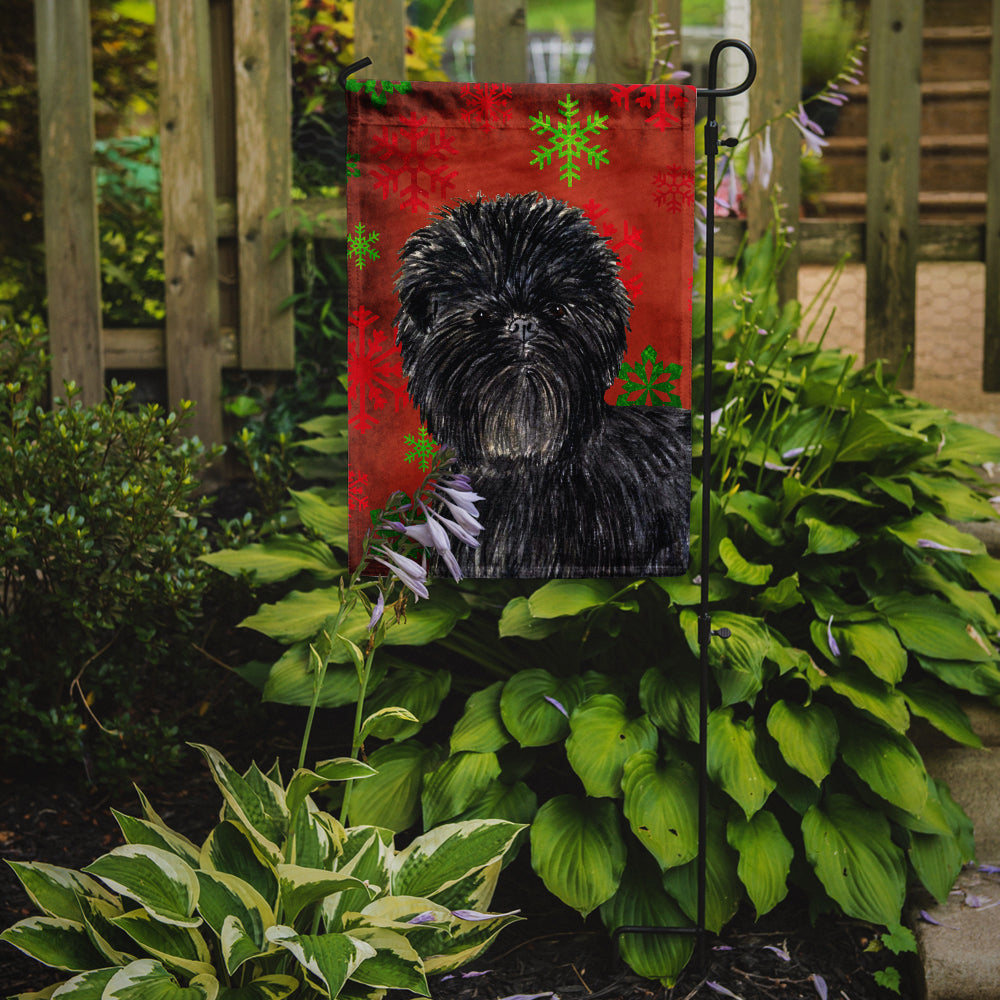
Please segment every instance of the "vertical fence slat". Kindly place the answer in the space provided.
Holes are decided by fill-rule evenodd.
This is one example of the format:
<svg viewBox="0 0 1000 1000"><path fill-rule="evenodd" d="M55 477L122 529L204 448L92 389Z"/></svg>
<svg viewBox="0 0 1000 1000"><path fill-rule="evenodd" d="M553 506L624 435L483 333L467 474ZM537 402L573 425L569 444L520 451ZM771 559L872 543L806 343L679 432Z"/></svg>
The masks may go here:
<svg viewBox="0 0 1000 1000"><path fill-rule="evenodd" d="M290 8L287 0L250 0L234 4L234 63L236 89L237 209L240 302L239 325L240 363L244 369L290 369L294 367L293 313L280 305L291 295L293 278L288 213L282 210L291 204L290 74ZM286 241L285 249L271 259L280 241Z"/></svg>
<svg viewBox="0 0 1000 1000"><path fill-rule="evenodd" d="M650 0L595 0L594 58L597 83L640 83L646 80L649 58L649 32Z"/></svg>
<svg viewBox="0 0 1000 1000"><path fill-rule="evenodd" d="M52 391L61 396L64 381L74 380L81 389L81 401L90 405L103 399L103 353L101 339L100 276L94 158L91 40L88 0L35 0L42 165L44 184L44 219L50 351L52 355Z"/></svg>
<svg viewBox="0 0 1000 1000"><path fill-rule="evenodd" d="M521 83L527 79L527 49L525 7L524 0L474 0L475 42L476 46L474 70L476 81L483 82Z"/></svg>
<svg viewBox="0 0 1000 1000"><path fill-rule="evenodd" d="M911 0L872 0L870 15L868 156L867 160L866 263L867 274L865 360L886 359L894 370L900 367L900 388L913 387L916 308L916 266L918 249L922 31L924 3Z"/></svg>
<svg viewBox="0 0 1000 1000"><path fill-rule="evenodd" d="M773 118L797 106L801 98L801 62L802 6L799 0L763 0L751 6L751 40L761 71L749 93L750 127L753 132ZM747 200L748 230L751 239L760 239L774 218L773 199L781 206L781 225L792 228L793 245L777 278L778 297L784 302L797 297L798 271L800 261L799 226L801 135L793 123L783 118L772 125L772 144L774 155L774 169L766 191L757 182L749 190ZM734 134L740 122L732 122L729 131Z"/></svg>
<svg viewBox="0 0 1000 1000"><path fill-rule="evenodd" d="M222 440L219 340L218 266L209 23L207 0L158 0L156 21L164 230L164 265L166 280L166 343L168 394L171 405L184 398L198 402L191 430L206 442L218 443Z"/></svg>
<svg viewBox="0 0 1000 1000"><path fill-rule="evenodd" d="M372 64L354 75L359 79L378 79L401 80L406 79L405 60L405 31L406 25L405 0L355 0L355 52L358 59L367 56L372 60Z"/></svg>
<svg viewBox="0 0 1000 1000"><path fill-rule="evenodd" d="M986 232L986 291L983 366L983 390L991 392L1000 391L1000 0L993 0L992 11L991 71L990 94Z"/></svg>
<svg viewBox="0 0 1000 1000"><path fill-rule="evenodd" d="M681 0L655 0L657 20L661 23L665 22L676 34L667 38L667 44L660 47L662 51L657 54L663 54L668 47L671 40L675 43L669 57L675 71L682 70L683 53L682 36L682 5Z"/></svg>

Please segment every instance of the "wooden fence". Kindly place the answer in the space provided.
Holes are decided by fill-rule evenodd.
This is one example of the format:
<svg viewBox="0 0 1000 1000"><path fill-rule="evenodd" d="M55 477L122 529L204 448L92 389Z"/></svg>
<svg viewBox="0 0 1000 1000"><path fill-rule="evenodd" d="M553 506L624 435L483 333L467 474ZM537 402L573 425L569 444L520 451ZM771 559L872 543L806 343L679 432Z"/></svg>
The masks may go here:
<svg viewBox="0 0 1000 1000"><path fill-rule="evenodd" d="M281 306L292 290L291 254L274 250L289 237L291 189L289 0L157 0L157 17L166 286L166 328L112 331L101 327L87 0L36 0L50 325L54 386L73 378L87 401L100 399L107 369L166 369L169 401L190 398L198 402L196 432L205 441L222 441L221 369L276 370L293 366L293 316ZM871 0L867 212L865 221L785 219L797 232L797 245L781 279L783 295L794 296L799 263L835 262L848 252L867 268L866 355L897 363L911 350L903 378L912 385L917 262L923 260L986 261L984 389L1000 391L1000 40L1000 0L993 0L987 213L985 223L921 223L918 216L919 72L923 3L916 0ZM750 95L751 128L799 102L802 0L753 0L751 32L760 72ZM595 0L594 61L598 80L628 82L644 80L649 53L650 0ZM477 79L516 82L526 79L525 0L474 0ZM369 75L396 80L405 76L405 0L356 0L356 51L374 60ZM719 255L732 254L745 228L757 235L771 218L771 198L777 191L785 205L799 205L799 134L789 122L774 134L776 168L768 190L749 192L746 223L726 219L716 244ZM318 238L345 239L345 210L341 201L311 201L301 206ZM679 26L682 0L658 0L659 15Z"/></svg>

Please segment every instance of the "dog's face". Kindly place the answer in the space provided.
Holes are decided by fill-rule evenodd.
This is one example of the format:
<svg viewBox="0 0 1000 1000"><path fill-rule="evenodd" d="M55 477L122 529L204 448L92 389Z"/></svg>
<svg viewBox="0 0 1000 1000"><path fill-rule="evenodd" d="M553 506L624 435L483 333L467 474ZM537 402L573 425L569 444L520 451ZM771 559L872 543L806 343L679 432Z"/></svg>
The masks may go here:
<svg viewBox="0 0 1000 1000"><path fill-rule="evenodd" d="M503 196L491 201L462 202L410 236L403 247L396 287L401 305L396 324L409 391L432 435L466 461L525 457L554 458L598 420L603 394L616 377L626 346L630 302L618 275L618 259L581 210L562 202L533 194Z"/></svg>

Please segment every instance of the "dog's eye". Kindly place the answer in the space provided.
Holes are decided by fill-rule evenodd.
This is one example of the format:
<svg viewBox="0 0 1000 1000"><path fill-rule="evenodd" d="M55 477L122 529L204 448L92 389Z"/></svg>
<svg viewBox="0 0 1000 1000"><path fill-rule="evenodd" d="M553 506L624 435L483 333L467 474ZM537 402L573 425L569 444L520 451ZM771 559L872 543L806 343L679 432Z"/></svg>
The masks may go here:
<svg viewBox="0 0 1000 1000"><path fill-rule="evenodd" d="M557 319L561 319L566 318L569 314L567 307L561 303L555 303L550 306L549 311L551 316Z"/></svg>
<svg viewBox="0 0 1000 1000"><path fill-rule="evenodd" d="M472 315L472 319L474 323L480 326L484 325L490 321L491 316L485 309L477 309Z"/></svg>

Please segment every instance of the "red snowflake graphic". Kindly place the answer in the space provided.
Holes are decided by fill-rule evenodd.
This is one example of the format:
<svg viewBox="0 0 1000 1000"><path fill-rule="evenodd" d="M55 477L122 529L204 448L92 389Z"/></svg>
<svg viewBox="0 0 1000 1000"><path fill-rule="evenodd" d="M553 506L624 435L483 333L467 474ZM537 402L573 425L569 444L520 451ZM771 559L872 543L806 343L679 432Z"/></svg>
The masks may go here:
<svg viewBox="0 0 1000 1000"><path fill-rule="evenodd" d="M655 174L652 183L656 204L672 212L682 212L693 204L695 193L695 179L693 170L677 166L671 166Z"/></svg>
<svg viewBox="0 0 1000 1000"><path fill-rule="evenodd" d="M632 85L612 85L612 103L626 107L630 106L631 98L636 92L636 106L649 110L655 106L656 110L645 121L661 130L681 124L679 114L686 105L689 99L683 87L670 84L632 84ZM668 100L672 106L673 111L667 109Z"/></svg>
<svg viewBox="0 0 1000 1000"><path fill-rule="evenodd" d="M367 493L369 482L367 473L358 473L349 469L348 476L348 506L351 511L365 512L369 509L370 503Z"/></svg>
<svg viewBox="0 0 1000 1000"><path fill-rule="evenodd" d="M610 248L618 254L621 265L622 272L619 276L629 295L633 300L643 292L643 276L641 272L630 273L633 267L633 257L628 251L642 252L642 230L631 226L627 220L623 221L622 230L619 235L618 227L609 220L604 219L609 210L603 205L592 198L583 208L597 228L601 236L607 240Z"/></svg>
<svg viewBox="0 0 1000 1000"><path fill-rule="evenodd" d="M467 106L461 112L461 120L488 130L495 124L509 122L510 112L506 107L507 100L513 96L510 84L480 83L478 84L461 84L461 97Z"/></svg>
<svg viewBox="0 0 1000 1000"><path fill-rule="evenodd" d="M355 328L348 338L348 382L349 426L362 433L379 423L373 412L383 409L391 397L396 413L401 403L407 400L406 381L402 371L402 360L393 341L374 326L379 317L362 306L349 315L347 323Z"/></svg>
<svg viewBox="0 0 1000 1000"><path fill-rule="evenodd" d="M388 199L390 192L400 197L402 208L417 212L430 209L429 197L436 192L439 200L444 200L447 193L454 185L457 170L448 170L446 162L449 157L456 155L453 138L442 128L435 130L425 127L426 117L413 114L399 117L400 127L395 130L383 125L381 134L375 137L374 155L380 164L372 168L371 175L376 187L381 188L384 199Z"/></svg>

